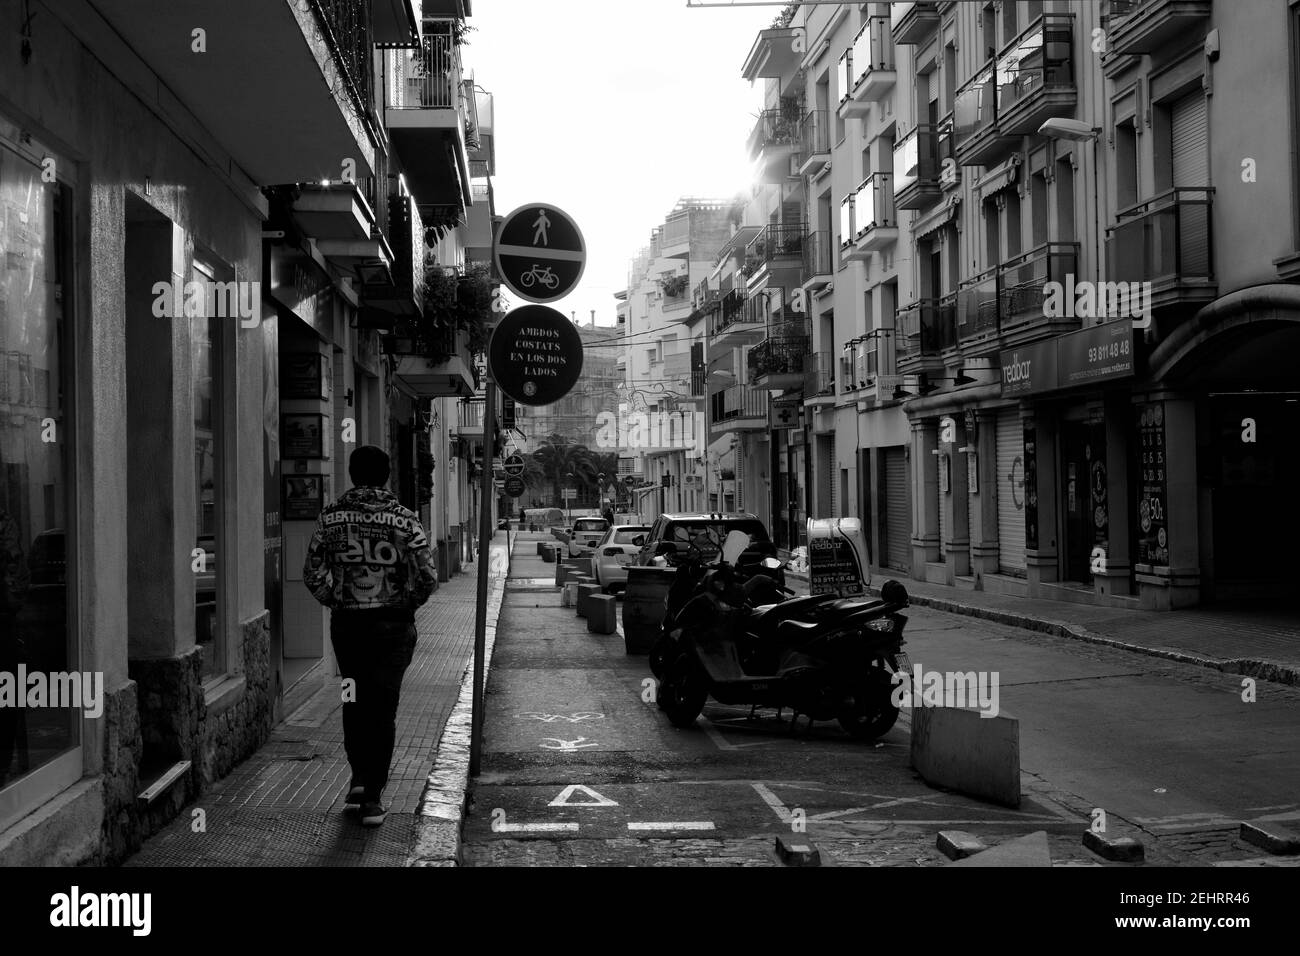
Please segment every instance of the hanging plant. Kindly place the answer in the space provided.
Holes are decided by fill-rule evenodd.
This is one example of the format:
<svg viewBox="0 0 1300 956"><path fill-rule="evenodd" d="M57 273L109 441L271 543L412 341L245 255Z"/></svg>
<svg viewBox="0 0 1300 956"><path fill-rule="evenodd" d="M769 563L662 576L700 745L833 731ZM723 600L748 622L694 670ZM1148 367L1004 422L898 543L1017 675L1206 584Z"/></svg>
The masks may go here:
<svg viewBox="0 0 1300 956"><path fill-rule="evenodd" d="M661 280L661 285L664 296L671 298L679 298L685 295L689 281L688 276L684 275L668 276Z"/></svg>

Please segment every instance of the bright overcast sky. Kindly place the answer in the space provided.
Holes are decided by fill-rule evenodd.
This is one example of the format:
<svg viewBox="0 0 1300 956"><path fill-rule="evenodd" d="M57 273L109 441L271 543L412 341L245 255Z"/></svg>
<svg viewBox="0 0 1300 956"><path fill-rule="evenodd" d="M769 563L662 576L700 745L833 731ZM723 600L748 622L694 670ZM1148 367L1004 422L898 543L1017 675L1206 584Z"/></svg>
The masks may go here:
<svg viewBox="0 0 1300 956"><path fill-rule="evenodd" d="M497 174L494 183L497 212L503 215L528 202L548 202L573 215L583 233L590 256L578 290L554 306L586 325L594 308L599 325L615 323L615 292L625 287L629 262L681 196L728 197L750 186L745 144L762 104L762 80L752 86L739 75L758 30L771 24L781 5L724 9L688 8L683 0L474 0L466 62L479 86L495 94Z"/></svg>

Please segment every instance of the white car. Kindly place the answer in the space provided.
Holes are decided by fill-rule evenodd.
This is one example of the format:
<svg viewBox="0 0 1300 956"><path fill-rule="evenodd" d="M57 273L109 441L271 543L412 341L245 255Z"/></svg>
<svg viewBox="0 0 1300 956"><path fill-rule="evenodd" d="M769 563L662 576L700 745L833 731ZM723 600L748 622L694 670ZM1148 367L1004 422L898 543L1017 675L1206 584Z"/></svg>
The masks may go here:
<svg viewBox="0 0 1300 956"><path fill-rule="evenodd" d="M626 586L628 574L627 567L635 563L636 556L650 530L648 526L634 525L615 525L609 529L596 546L593 562L593 569L597 582L605 593L610 593L613 589Z"/></svg>
<svg viewBox="0 0 1300 956"><path fill-rule="evenodd" d="M610 528L609 522L603 518L576 518L571 529L568 544L568 557L578 557L592 552L601 538Z"/></svg>

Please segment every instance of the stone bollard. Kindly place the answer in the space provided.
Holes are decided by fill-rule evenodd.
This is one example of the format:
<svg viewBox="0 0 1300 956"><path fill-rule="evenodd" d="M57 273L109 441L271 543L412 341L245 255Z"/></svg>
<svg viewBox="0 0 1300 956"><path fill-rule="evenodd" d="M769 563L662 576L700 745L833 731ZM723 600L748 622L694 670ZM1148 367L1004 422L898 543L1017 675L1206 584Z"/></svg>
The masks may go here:
<svg viewBox="0 0 1300 956"><path fill-rule="evenodd" d="M586 617L589 611L590 604L589 603L591 598L601 593L601 587L594 583L580 583L577 587L576 612L578 617Z"/></svg>
<svg viewBox="0 0 1300 956"><path fill-rule="evenodd" d="M548 549L547 543L539 540L536 544L536 552L537 556L543 556Z"/></svg>
<svg viewBox="0 0 1300 956"><path fill-rule="evenodd" d="M561 592L561 607L575 607L577 603L578 589L577 583L572 581L566 581Z"/></svg>
<svg viewBox="0 0 1300 956"><path fill-rule="evenodd" d="M556 556L554 550L548 547L544 547L538 551L545 563L556 563Z"/></svg>
<svg viewBox="0 0 1300 956"><path fill-rule="evenodd" d="M607 634L615 634L617 629L617 609L616 600L613 596L596 593L588 598L588 611L586 615L588 631L592 633Z"/></svg>

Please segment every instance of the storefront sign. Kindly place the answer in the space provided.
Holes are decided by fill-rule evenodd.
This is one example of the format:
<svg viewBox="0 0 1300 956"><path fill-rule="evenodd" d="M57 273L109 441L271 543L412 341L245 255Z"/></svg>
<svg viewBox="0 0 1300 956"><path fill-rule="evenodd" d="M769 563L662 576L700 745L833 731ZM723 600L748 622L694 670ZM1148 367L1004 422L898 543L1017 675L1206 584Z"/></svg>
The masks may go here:
<svg viewBox="0 0 1300 956"><path fill-rule="evenodd" d="M1002 395L1009 396L1052 391L1129 377L1135 374L1132 323L1112 322L1086 328L1054 338L1002 352L1000 358L1002 374Z"/></svg>
<svg viewBox="0 0 1300 956"><path fill-rule="evenodd" d="M1169 564L1169 549L1166 508L1167 498L1164 414L1164 403L1158 402L1137 406L1141 462L1141 494L1138 513L1138 563L1165 566Z"/></svg>
<svg viewBox="0 0 1300 956"><path fill-rule="evenodd" d="M329 275L312 257L298 250L282 246L271 246L270 256L265 258L268 275L264 283L270 298L284 308L292 312L327 339L333 335L333 325L328 292L332 285Z"/></svg>
<svg viewBox="0 0 1300 956"><path fill-rule="evenodd" d="M809 591L810 595L835 594L840 596L861 595L870 579L868 553L860 519L855 518L809 519L807 523L809 566Z"/></svg>

